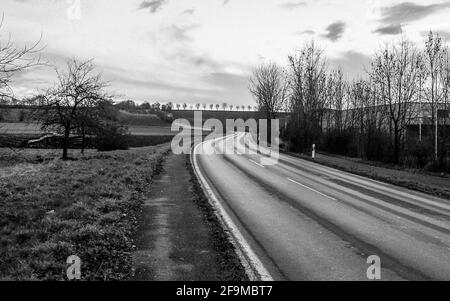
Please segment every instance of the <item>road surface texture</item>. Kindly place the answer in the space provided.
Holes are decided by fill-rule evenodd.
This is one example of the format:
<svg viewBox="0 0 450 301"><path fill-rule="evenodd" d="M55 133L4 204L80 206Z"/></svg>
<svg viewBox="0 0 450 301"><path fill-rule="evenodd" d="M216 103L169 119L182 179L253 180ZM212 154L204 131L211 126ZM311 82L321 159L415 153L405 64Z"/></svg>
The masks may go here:
<svg viewBox="0 0 450 301"><path fill-rule="evenodd" d="M257 146L245 133L206 141L195 148L193 157L197 171L206 179L207 184L254 253L274 280L367 280L368 258L371 254L381 258L381 280L450 280L450 205L448 201L340 171L307 161L281 154L277 164L270 166L261 165L262 154L245 154L244 145L254 150ZM208 152L236 153L232 154L199 154L202 148Z"/></svg>

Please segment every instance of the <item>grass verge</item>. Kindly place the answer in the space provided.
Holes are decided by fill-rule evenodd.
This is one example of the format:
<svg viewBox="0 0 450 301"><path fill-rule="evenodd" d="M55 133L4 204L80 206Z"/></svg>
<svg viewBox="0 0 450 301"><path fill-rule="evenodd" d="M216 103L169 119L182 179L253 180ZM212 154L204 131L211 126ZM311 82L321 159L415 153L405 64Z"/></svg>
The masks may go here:
<svg viewBox="0 0 450 301"><path fill-rule="evenodd" d="M171 147L167 143L165 145L105 153L90 151L83 157L78 157L76 161L62 161L58 159L59 151L52 160L53 151L21 150L22 160L16 152L0 159L0 162L13 158L13 162L4 163L0 175L0 280L66 280L66 258L71 255L77 255L82 259L81 271L83 280L116 280L127 279L131 271L131 253L134 248L132 238L138 224L138 218L142 208L143 193L151 182L152 177L159 172L162 160ZM9 151L2 149L2 156Z"/></svg>
<svg viewBox="0 0 450 301"><path fill-rule="evenodd" d="M428 194L450 200L450 178L443 176L435 176L413 170L409 170L389 168L381 166L377 166L372 163L360 160L338 156L318 154L314 160L309 156L303 154L287 153L287 154L330 167L366 177L383 182L422 192Z"/></svg>

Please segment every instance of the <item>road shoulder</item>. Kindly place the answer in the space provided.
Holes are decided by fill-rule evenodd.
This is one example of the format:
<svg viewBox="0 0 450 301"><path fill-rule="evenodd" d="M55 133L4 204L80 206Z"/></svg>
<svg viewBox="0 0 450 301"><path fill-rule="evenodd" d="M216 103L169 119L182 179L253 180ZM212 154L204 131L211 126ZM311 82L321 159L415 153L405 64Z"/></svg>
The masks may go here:
<svg viewBox="0 0 450 301"><path fill-rule="evenodd" d="M179 281L190 280L207 281L205 280L232 281L247 280L245 271L241 265L233 247L214 215L191 169L189 157L170 154L166 158L159 176L155 178L147 195L143 208L141 224L136 240L136 250L133 255L134 280L175 280Z"/></svg>

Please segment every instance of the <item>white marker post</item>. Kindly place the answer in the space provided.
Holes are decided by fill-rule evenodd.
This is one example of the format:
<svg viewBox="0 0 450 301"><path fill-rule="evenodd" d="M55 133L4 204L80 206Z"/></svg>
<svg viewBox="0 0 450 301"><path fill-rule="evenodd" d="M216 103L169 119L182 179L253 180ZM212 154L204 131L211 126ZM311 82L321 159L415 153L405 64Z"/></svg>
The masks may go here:
<svg viewBox="0 0 450 301"><path fill-rule="evenodd" d="M315 159L315 144L313 144L312 147L312 159Z"/></svg>

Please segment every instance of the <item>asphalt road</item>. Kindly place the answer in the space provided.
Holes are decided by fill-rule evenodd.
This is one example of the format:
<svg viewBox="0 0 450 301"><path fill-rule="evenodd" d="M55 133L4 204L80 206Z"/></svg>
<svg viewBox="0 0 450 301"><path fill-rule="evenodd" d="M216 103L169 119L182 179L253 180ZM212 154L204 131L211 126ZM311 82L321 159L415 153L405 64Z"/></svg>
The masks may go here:
<svg viewBox="0 0 450 301"><path fill-rule="evenodd" d="M261 165L262 154L244 154L244 145L255 149L255 144L243 132L232 137L206 141L194 153L199 171L207 181L225 209L265 268L274 280L367 280L368 256L375 255L381 259L381 280L450 280L450 202L445 200L333 169L307 161L281 154L278 163L272 166ZM236 154L198 154L201 147L208 152L230 152L234 150Z"/></svg>

